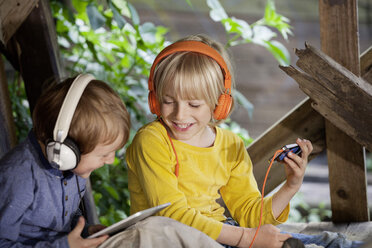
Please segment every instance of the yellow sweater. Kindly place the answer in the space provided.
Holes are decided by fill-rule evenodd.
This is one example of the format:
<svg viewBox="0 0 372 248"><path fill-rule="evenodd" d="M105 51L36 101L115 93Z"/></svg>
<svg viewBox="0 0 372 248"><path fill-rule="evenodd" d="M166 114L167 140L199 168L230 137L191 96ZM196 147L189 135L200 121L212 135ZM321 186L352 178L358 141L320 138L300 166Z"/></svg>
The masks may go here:
<svg viewBox="0 0 372 248"><path fill-rule="evenodd" d="M165 129L160 122L154 121L140 129L128 149L126 155L128 166L128 174L131 205L131 214L141 210L161 204L171 202L170 206L159 213L160 215L172 218L197 229L205 233L216 240L222 230L222 222L226 219L223 208L216 201L221 195L232 216L243 227L257 227L259 222L261 196L252 171L252 164L242 141L237 135L227 130L216 127L216 138L213 146L206 148L197 147L172 139L176 150L180 166L178 179L174 174L176 162L176 158ZM289 212L289 204L277 220L273 215L272 210L272 197L265 197L263 213L263 224L279 224L287 220Z"/></svg>

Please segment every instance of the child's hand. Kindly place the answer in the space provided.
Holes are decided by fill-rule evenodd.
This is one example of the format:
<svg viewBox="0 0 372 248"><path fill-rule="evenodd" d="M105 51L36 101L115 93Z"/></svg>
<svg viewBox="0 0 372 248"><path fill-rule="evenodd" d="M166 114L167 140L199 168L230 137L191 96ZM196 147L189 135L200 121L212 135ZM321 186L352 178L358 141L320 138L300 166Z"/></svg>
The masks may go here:
<svg viewBox="0 0 372 248"><path fill-rule="evenodd" d="M80 217L78 222L76 226L68 235L68 243L70 247L71 248L84 248L86 247L93 248L97 247L102 243L108 238L108 234L101 237L89 239L83 239L81 236L81 232L83 231L84 225L85 222L83 217Z"/></svg>
<svg viewBox="0 0 372 248"><path fill-rule="evenodd" d="M299 138L295 141L300 147L302 151L301 153L301 157L292 153L288 153L288 155L284 158L284 162L286 163L285 169L287 178L286 184L290 189L294 189L297 192L301 186L303 181L304 176L306 167L308 162L308 157L311 152L312 152L313 148L313 147L310 141L303 139L303 140Z"/></svg>
<svg viewBox="0 0 372 248"><path fill-rule="evenodd" d="M281 248L283 245L284 241L288 239L291 235L287 233L280 233L280 229L271 224L268 224L261 226L255 239L252 247L255 248ZM256 231L256 228L252 229L253 228L245 228L244 230L245 232L243 238L245 239L240 243L239 247L249 247L254 236Z"/></svg>

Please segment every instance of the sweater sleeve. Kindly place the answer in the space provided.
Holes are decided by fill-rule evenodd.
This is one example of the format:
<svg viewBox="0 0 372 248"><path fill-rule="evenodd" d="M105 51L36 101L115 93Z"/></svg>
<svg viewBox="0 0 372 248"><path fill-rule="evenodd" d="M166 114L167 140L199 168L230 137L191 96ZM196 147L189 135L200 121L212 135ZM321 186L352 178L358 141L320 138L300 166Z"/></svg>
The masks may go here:
<svg viewBox="0 0 372 248"><path fill-rule="evenodd" d="M253 168L251 160L247 152L243 142L239 137L235 137L234 145L230 145L230 154L234 154L237 156L233 160L236 162L231 169L231 174L228 182L220 191L227 207L235 220L237 220L240 226L249 227L258 227L261 209L261 194L259 190L253 174ZM274 217L272 209L272 197L265 197L264 200L263 209L262 224L272 224L276 225L284 222L287 220L289 213L289 204L277 219Z"/></svg>
<svg viewBox="0 0 372 248"><path fill-rule="evenodd" d="M203 215L201 212L188 206L187 200L184 193L178 187L178 180L174 173L176 161L172 149L165 131L164 133L155 128L139 131L128 149L126 156L129 170L128 174L129 184L131 195L131 212L133 213L146 208L169 202L172 204L158 214L172 218L185 224L195 228L205 233L216 240L222 230L222 223L218 221Z"/></svg>

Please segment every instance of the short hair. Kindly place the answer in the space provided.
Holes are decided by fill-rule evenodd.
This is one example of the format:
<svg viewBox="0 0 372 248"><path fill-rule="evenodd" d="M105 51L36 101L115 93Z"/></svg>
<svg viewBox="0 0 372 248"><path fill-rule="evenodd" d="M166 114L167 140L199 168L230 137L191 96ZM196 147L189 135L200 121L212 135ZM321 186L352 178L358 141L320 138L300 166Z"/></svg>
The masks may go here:
<svg viewBox="0 0 372 248"><path fill-rule="evenodd" d="M120 145L117 149L123 147L128 140L130 131L130 117L124 104L120 97L109 85L102 81L98 80L92 80L87 85L79 101L73 116L69 130L68 137L74 141L79 147L81 154L86 154L92 151L99 144L109 144L115 141L118 137L122 137ZM69 78L60 83L52 85L41 95L36 104L32 115L33 121L33 129L37 139L46 144L48 140L53 139L53 132L58 115L65 97L74 79L75 78Z"/></svg>
<svg viewBox="0 0 372 248"><path fill-rule="evenodd" d="M202 99L206 101L212 112L217 105L219 96L225 92L224 83L224 77L220 66L215 60L206 55L195 52L185 51L187 52L177 52L169 55L160 62L154 72L154 84L156 91L156 96L159 104L163 104L163 97L166 89L173 88L182 99L187 99L191 100L198 99ZM208 36L199 34L186 37L178 41L186 41L190 40L203 42L216 50L223 58L231 74L231 91L235 86L230 57L222 44L209 38ZM233 106L230 111L231 113Z"/></svg>

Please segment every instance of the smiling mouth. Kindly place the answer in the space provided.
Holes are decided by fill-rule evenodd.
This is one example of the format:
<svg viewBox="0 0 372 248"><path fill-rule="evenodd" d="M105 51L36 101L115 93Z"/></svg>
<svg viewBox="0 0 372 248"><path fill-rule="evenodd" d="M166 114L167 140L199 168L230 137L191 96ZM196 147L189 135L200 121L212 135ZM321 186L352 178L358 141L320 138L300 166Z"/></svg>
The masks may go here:
<svg viewBox="0 0 372 248"><path fill-rule="evenodd" d="M178 131L186 131L193 125L192 123L186 124L177 123L173 122L173 127Z"/></svg>

